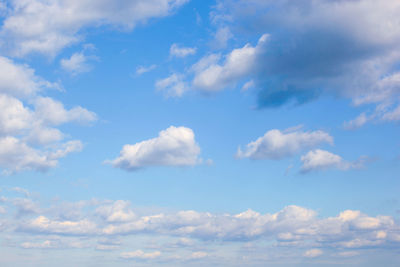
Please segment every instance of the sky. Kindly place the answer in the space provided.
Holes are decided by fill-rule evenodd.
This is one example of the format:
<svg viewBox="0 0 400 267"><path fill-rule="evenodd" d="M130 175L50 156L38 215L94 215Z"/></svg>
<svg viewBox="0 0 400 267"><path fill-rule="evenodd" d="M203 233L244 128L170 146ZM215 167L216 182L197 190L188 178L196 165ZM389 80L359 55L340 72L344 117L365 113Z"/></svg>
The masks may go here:
<svg viewBox="0 0 400 267"><path fill-rule="evenodd" d="M282 267L331 266L396 267L400 260L400 2L396 0L128 0L0 0L0 266L278 266Z"/></svg>

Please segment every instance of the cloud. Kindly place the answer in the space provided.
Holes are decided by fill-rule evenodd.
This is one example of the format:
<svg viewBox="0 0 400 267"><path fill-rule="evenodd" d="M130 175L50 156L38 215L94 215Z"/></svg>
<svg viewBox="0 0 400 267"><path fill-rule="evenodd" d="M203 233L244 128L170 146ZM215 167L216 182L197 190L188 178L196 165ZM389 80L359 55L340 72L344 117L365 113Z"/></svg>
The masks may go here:
<svg viewBox="0 0 400 267"><path fill-rule="evenodd" d="M361 113L359 116L352 120L344 123L344 128L347 130L353 130L357 129L361 127L368 122L369 119L365 113Z"/></svg>
<svg viewBox="0 0 400 267"><path fill-rule="evenodd" d="M305 257L310 258L314 258L322 255L323 253L323 251L319 249L310 249L312 250L307 250L304 254Z"/></svg>
<svg viewBox="0 0 400 267"><path fill-rule="evenodd" d="M173 74L166 78L156 81L156 82L155 86L158 91L162 91L165 95L167 97L180 97L187 91L187 87L183 79L182 75L181 75L174 73Z"/></svg>
<svg viewBox="0 0 400 267"><path fill-rule="evenodd" d="M214 35L214 39L211 44L212 44L212 46L218 49L221 49L226 48L228 41L233 38L233 35L229 28L229 27L224 26L219 28L218 28L215 34Z"/></svg>
<svg viewBox="0 0 400 267"><path fill-rule="evenodd" d="M159 251L150 252L146 253L141 250L135 250L137 251L127 252L121 253L120 257L126 259L137 259L146 260L158 258L161 256L161 252Z"/></svg>
<svg viewBox="0 0 400 267"><path fill-rule="evenodd" d="M268 38L268 35L263 35L259 40L257 46L254 47L248 44L241 48L235 49L225 57L222 63L219 63L221 56L217 54L212 54L202 58L199 62L192 66L192 71L194 72L193 85L196 89L206 92L215 92L220 91L226 88L235 86L237 82L249 76L255 69L257 56L263 48Z"/></svg>
<svg viewBox="0 0 400 267"><path fill-rule="evenodd" d="M70 58L65 58L60 60L60 65L65 71L69 72L74 75L81 73L87 72L91 70L91 66L87 63L88 59L86 55L85 56L83 52L79 52L72 54Z"/></svg>
<svg viewBox="0 0 400 267"><path fill-rule="evenodd" d="M277 160L292 156L306 149L312 148L324 143L333 144L333 138L327 133L323 131L312 131L306 132L298 130L283 132L277 129L274 129L267 132L255 141L249 143L243 151L239 148L236 155L239 158L249 158L255 160L267 159L272 160Z"/></svg>
<svg viewBox="0 0 400 267"><path fill-rule="evenodd" d="M198 164L200 161L199 157L200 149L195 140L194 132L190 129L185 127L177 127L172 126L160 132L158 137L144 141L131 145L125 145L121 151L119 157L109 162L115 167L131 171L137 170L141 168L153 166L190 166Z"/></svg>
<svg viewBox="0 0 400 267"><path fill-rule="evenodd" d="M0 56L0 93L5 94L12 96L25 98L36 94L42 91L47 88L59 88L59 85L47 81L40 77L36 75L34 70L28 66L24 64L18 64L14 62L10 59Z"/></svg>
<svg viewBox="0 0 400 267"><path fill-rule="evenodd" d="M96 225L92 222L86 219L78 221L59 221L51 220L44 216L39 216L39 217L19 226L17 231L28 232L34 232L40 234L52 234L75 235L83 235L94 234L96 230Z"/></svg>
<svg viewBox="0 0 400 267"><path fill-rule="evenodd" d="M96 213L103 217L107 222L121 222L130 221L134 219L135 215L131 209L129 208L130 204L129 202L121 200L119 200L109 205L101 206L96 209Z"/></svg>
<svg viewBox="0 0 400 267"><path fill-rule="evenodd" d="M16 0L11 2L8 9L1 28L0 35L5 42L3 48L8 50L12 55L19 56L23 56L32 53L39 53L47 55L54 56L65 47L78 42L83 39L82 31L87 28L92 27L108 26L130 30L139 24L145 23L150 19L168 16L181 6L187 2L187 0L156 0L152 1L144 0L126 1L122 0L112 1L114 0L94 1L87 0L83 1L74 0L72 1L63 1L59 0L55 1L26 0Z"/></svg>
<svg viewBox="0 0 400 267"><path fill-rule="evenodd" d="M153 64L153 65L147 67L145 66L138 66L136 69L136 75L141 75L145 73L149 72L153 70L158 66L156 65Z"/></svg>
<svg viewBox="0 0 400 267"><path fill-rule="evenodd" d="M220 0L211 14L211 19L217 26L228 27L234 34L243 32L245 26L247 37L260 36L267 33L269 37L262 46L249 47L254 53L247 54L244 65L249 67L238 75L235 68L230 69L226 68L227 64L213 66L209 71L196 77L194 83L201 88L217 91L236 84L223 81L223 77L233 77L235 82L242 78L253 79L258 90L257 97L258 106L266 108L277 107L287 104L302 104L327 94L351 99L355 105L375 104L378 108L376 120L394 120L399 117L390 115L400 106L400 74L398 70L400 59L400 20L398 14L400 10L400 2L387 0L377 2L373 0L353 1L332 1L328 0L314 1L255 1L237 0L239 1ZM244 48L231 51L240 51ZM213 77L213 72L218 74Z"/></svg>
<svg viewBox="0 0 400 267"><path fill-rule="evenodd" d="M309 151L309 152L301 157L301 160L303 164L301 168L301 172L305 173L313 171L332 169L347 170L355 168L359 168L363 166L363 161L361 160L357 162L348 162L344 160L339 156L330 152L319 149Z"/></svg>
<svg viewBox="0 0 400 267"><path fill-rule="evenodd" d="M86 123L97 120L96 114L84 108L77 106L67 110L62 103L49 97L42 96L47 88L61 88L57 85L47 81L40 77L36 76L34 70L26 65L18 64L7 58L0 57L0 69L5 69L0 76L0 168L2 168L4 173L11 173L26 170L35 170L44 171L57 165L59 159L72 152L80 151L82 148L82 144L79 140L63 142L66 137L56 126L71 122Z"/></svg>
<svg viewBox="0 0 400 267"><path fill-rule="evenodd" d="M174 44L171 45L170 50L170 56L175 57L182 58L187 57L187 56L196 54L197 49L196 48L188 47L179 47L179 45L174 43Z"/></svg>

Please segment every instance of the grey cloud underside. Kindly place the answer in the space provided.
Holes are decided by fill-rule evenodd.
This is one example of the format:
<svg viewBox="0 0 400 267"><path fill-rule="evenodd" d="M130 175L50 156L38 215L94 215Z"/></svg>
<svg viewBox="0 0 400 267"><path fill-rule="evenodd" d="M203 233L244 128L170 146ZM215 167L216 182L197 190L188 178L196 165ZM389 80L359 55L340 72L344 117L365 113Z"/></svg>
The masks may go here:
<svg viewBox="0 0 400 267"><path fill-rule="evenodd" d="M312 100L323 94L351 97L356 104L369 103L398 102L400 85L399 81L383 85L384 80L394 76L398 73L400 38L399 2L390 0L378 1L367 0L361 1L250 1L227 1L220 1L214 13L214 21L231 25L231 29L237 32L243 31L246 24L246 32L251 35L269 34L268 42L258 54L257 59L254 63L254 71L251 75L258 89L258 107L276 107L289 103L301 104Z"/></svg>

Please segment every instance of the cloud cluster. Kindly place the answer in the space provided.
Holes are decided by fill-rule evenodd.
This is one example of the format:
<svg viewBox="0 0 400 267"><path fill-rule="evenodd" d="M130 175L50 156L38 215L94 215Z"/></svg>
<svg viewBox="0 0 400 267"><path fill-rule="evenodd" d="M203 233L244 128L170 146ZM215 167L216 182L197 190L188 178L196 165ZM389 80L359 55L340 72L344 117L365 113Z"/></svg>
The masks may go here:
<svg viewBox="0 0 400 267"><path fill-rule="evenodd" d="M7 12L0 30L0 35L5 42L2 47L14 56L22 56L32 53L41 53L47 55L55 56L60 50L67 46L82 40L83 36L82 31L86 28L104 26L102 25L125 29L131 29L139 24L146 23L149 19L167 16L188 1L186 0L136 0L132 1L116 0L111 0L93 1L89 0L79 1L75 0L71 1L61 0L48 1L34 0L12 0L6 8Z"/></svg>
<svg viewBox="0 0 400 267"><path fill-rule="evenodd" d="M136 212L129 206L127 201L120 200L112 202L88 202L81 207L82 215L68 220L57 219L57 215L50 209L41 208L31 213L24 213L15 224L8 224L8 230L32 235L80 237L97 238L101 237L109 239L118 236L157 235L199 240L203 242L210 241L246 243L252 241L261 240L270 241L283 246L291 244L300 247L312 247L304 253L306 257L315 257L321 255L320 250L325 249L335 249L342 252L350 249L396 247L400 247L400 226L392 217L380 215L372 217L355 210L346 210L334 217L319 218L316 211L295 205L288 206L275 213L261 214L252 210L248 210L237 214L217 214L187 210L172 212L145 214ZM146 253L140 250L121 254L122 258L134 258L145 259L157 257L161 254ZM16 200L8 199L6 205L17 205ZM45 248L51 244L37 244ZM102 244L116 246L115 242ZM24 247L33 247L37 245L27 244Z"/></svg>
<svg viewBox="0 0 400 267"><path fill-rule="evenodd" d="M14 172L24 170L37 170L44 171L57 165L58 159L64 157L69 153L82 150L82 146L81 142L77 140L65 142L63 144L64 135L56 126L71 122L85 123L93 121L97 119L96 114L79 106L69 109L65 109L64 104L49 97L40 96L48 88L60 88L57 84L51 83L36 75L33 69L26 65L18 64L9 59L4 57L0 57L0 69L4 70L0 76L0 108L1 112L0 117L0 167L7 172Z"/></svg>
<svg viewBox="0 0 400 267"><path fill-rule="evenodd" d="M158 137L144 141L131 145L125 145L121 151L119 157L109 162L115 167L131 171L137 170L144 167L153 166L190 166L198 164L200 161L199 157L200 149L195 140L194 132L190 129L185 127L177 127L172 126L160 132Z"/></svg>
<svg viewBox="0 0 400 267"><path fill-rule="evenodd" d="M204 68L196 73L192 83L201 90L216 91L233 86L243 79L252 79L258 91L258 107L275 107L290 103L302 104L315 98L322 94L328 94L350 98L355 105L375 104L376 109L368 114L362 115L347 126L351 128L356 128L372 120L394 121L399 120L400 84L398 65L400 61L400 20L398 14L400 10L400 2L391 0L334 1L326 0L314 1L251 1L251 5L247 0L220 0L211 14L212 21L219 27L228 27L233 34L241 32L245 26L248 36L269 36L260 38L263 42L254 47L248 44L242 48L234 49L225 56L225 62L218 64L219 57L210 58L206 56L199 62L208 61Z"/></svg>

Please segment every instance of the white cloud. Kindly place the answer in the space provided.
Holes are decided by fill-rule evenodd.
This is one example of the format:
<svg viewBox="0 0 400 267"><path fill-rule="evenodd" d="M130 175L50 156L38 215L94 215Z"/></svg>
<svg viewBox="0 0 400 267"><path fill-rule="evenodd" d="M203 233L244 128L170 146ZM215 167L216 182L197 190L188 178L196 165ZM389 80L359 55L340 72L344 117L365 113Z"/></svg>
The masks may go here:
<svg viewBox="0 0 400 267"><path fill-rule="evenodd" d="M56 55L60 50L67 46L82 40L81 30L90 27L98 27L104 25L109 25L118 28L132 29L138 24L146 23L149 19L163 17L168 15L188 1L186 0L138 0L132 1L116 0L93 1L89 0L79 1L78 0L66 1L15 0L10 3L10 8L4 20L1 30L1 35L6 42L4 46L14 55L21 56L34 52L40 53L52 56Z"/></svg>
<svg viewBox="0 0 400 267"><path fill-rule="evenodd" d="M121 253L120 257L126 259L140 259L144 260L151 259L159 258L161 256L161 252L159 251L150 252L146 253L141 250L135 250L137 251L127 252Z"/></svg>
<svg viewBox="0 0 400 267"><path fill-rule="evenodd" d="M153 65L147 67L145 66L138 66L136 69L136 75L141 75L145 73L149 72L153 70L158 66L156 65L153 64Z"/></svg>
<svg viewBox="0 0 400 267"><path fill-rule="evenodd" d="M310 249L312 250L307 250L304 254L305 257L310 258L314 258L322 255L323 253L323 251L319 249Z"/></svg>
<svg viewBox="0 0 400 267"><path fill-rule="evenodd" d="M44 216L40 216L24 224L19 227L19 231L23 231L39 233L44 234L53 234L76 235L83 235L94 234L96 231L96 224L86 219L78 221L59 221L51 220Z"/></svg>
<svg viewBox="0 0 400 267"><path fill-rule="evenodd" d="M166 78L157 81L155 85L157 90L163 92L166 97L180 97L187 91L187 87L184 81L182 75L181 75L174 73L173 74Z"/></svg>
<svg viewBox="0 0 400 267"><path fill-rule="evenodd" d="M47 88L59 88L58 84L49 82L35 75L35 71L27 65L18 64L7 58L0 56L0 93L8 94L12 96L19 97L26 97L34 95L42 91Z"/></svg>
<svg viewBox="0 0 400 267"><path fill-rule="evenodd" d="M196 48L188 47L178 47L180 46L175 43L171 45L170 50L170 56L174 57L183 58L187 56L196 54L197 49Z"/></svg>
<svg viewBox="0 0 400 267"><path fill-rule="evenodd" d="M362 161L351 163L353 162L348 162L342 159L342 157L327 151L319 149L310 151L301 157L301 160L303 164L301 168L301 172L305 173L313 171L324 170L328 169L333 168L341 170L348 170L354 168L360 168L363 163Z"/></svg>
<svg viewBox="0 0 400 267"><path fill-rule="evenodd" d="M234 49L231 53L227 55L222 65L218 63L220 56L218 55L209 55L203 58L191 68L195 75L193 81L193 86L199 90L207 92L213 92L220 91L226 88L235 86L237 82L246 77L253 72L257 62L256 60L258 55L263 49L268 38L268 35L264 34L259 40L257 46L254 47L247 43L244 47L238 49Z"/></svg>
<svg viewBox="0 0 400 267"><path fill-rule="evenodd" d="M200 160L198 157L200 153L200 149L195 140L194 132L190 129L185 127L177 127L171 126L165 130L161 131L158 137L144 141L131 145L125 145L120 153L120 156L116 159L109 162L115 167L133 171L144 167L155 166L189 166L198 164Z"/></svg>
<svg viewBox="0 0 400 267"><path fill-rule="evenodd" d="M60 60L60 65L64 70L69 72L74 75L81 73L87 72L91 70L91 66L87 63L88 59L86 55L82 52L78 52L73 54L72 54L70 58L65 58Z"/></svg>
<svg viewBox="0 0 400 267"><path fill-rule="evenodd" d="M130 207L130 203L127 201L119 200L112 203L112 204L101 206L96 209L96 213L103 217L107 222L124 222L133 220L135 218L135 214L133 212L129 207Z"/></svg>
<svg viewBox="0 0 400 267"><path fill-rule="evenodd" d="M57 165L58 159L65 156L69 153L81 150L82 146L80 141L61 142L66 137L56 126L70 122L75 122L84 123L93 121L97 119L96 114L78 106L69 110L65 109L62 103L51 98L41 96L45 89L51 87L59 88L58 86L43 79L35 75L33 70L26 65L17 64L6 58L0 56L0 69L5 68L5 72L0 72L0 143L2 144L0 148L0 168L4 169L5 174L25 170L37 170L44 171Z"/></svg>
<svg viewBox="0 0 400 267"><path fill-rule="evenodd" d="M248 158L256 160L265 159L277 160L295 155L303 150L312 148L324 143L333 144L333 138L327 133L323 131L314 131L306 132L297 130L288 132L282 132L276 129L274 129L267 132L255 141L249 143L243 151L239 148L236 155L240 158Z"/></svg>
<svg viewBox="0 0 400 267"><path fill-rule="evenodd" d="M45 123L53 125L57 125L75 121L78 122L83 123L95 121L97 118L96 114L81 107L80 106L72 108L71 110L66 110L61 102L60 102L48 97L37 97L34 103L35 109L35 114L39 119Z"/></svg>

